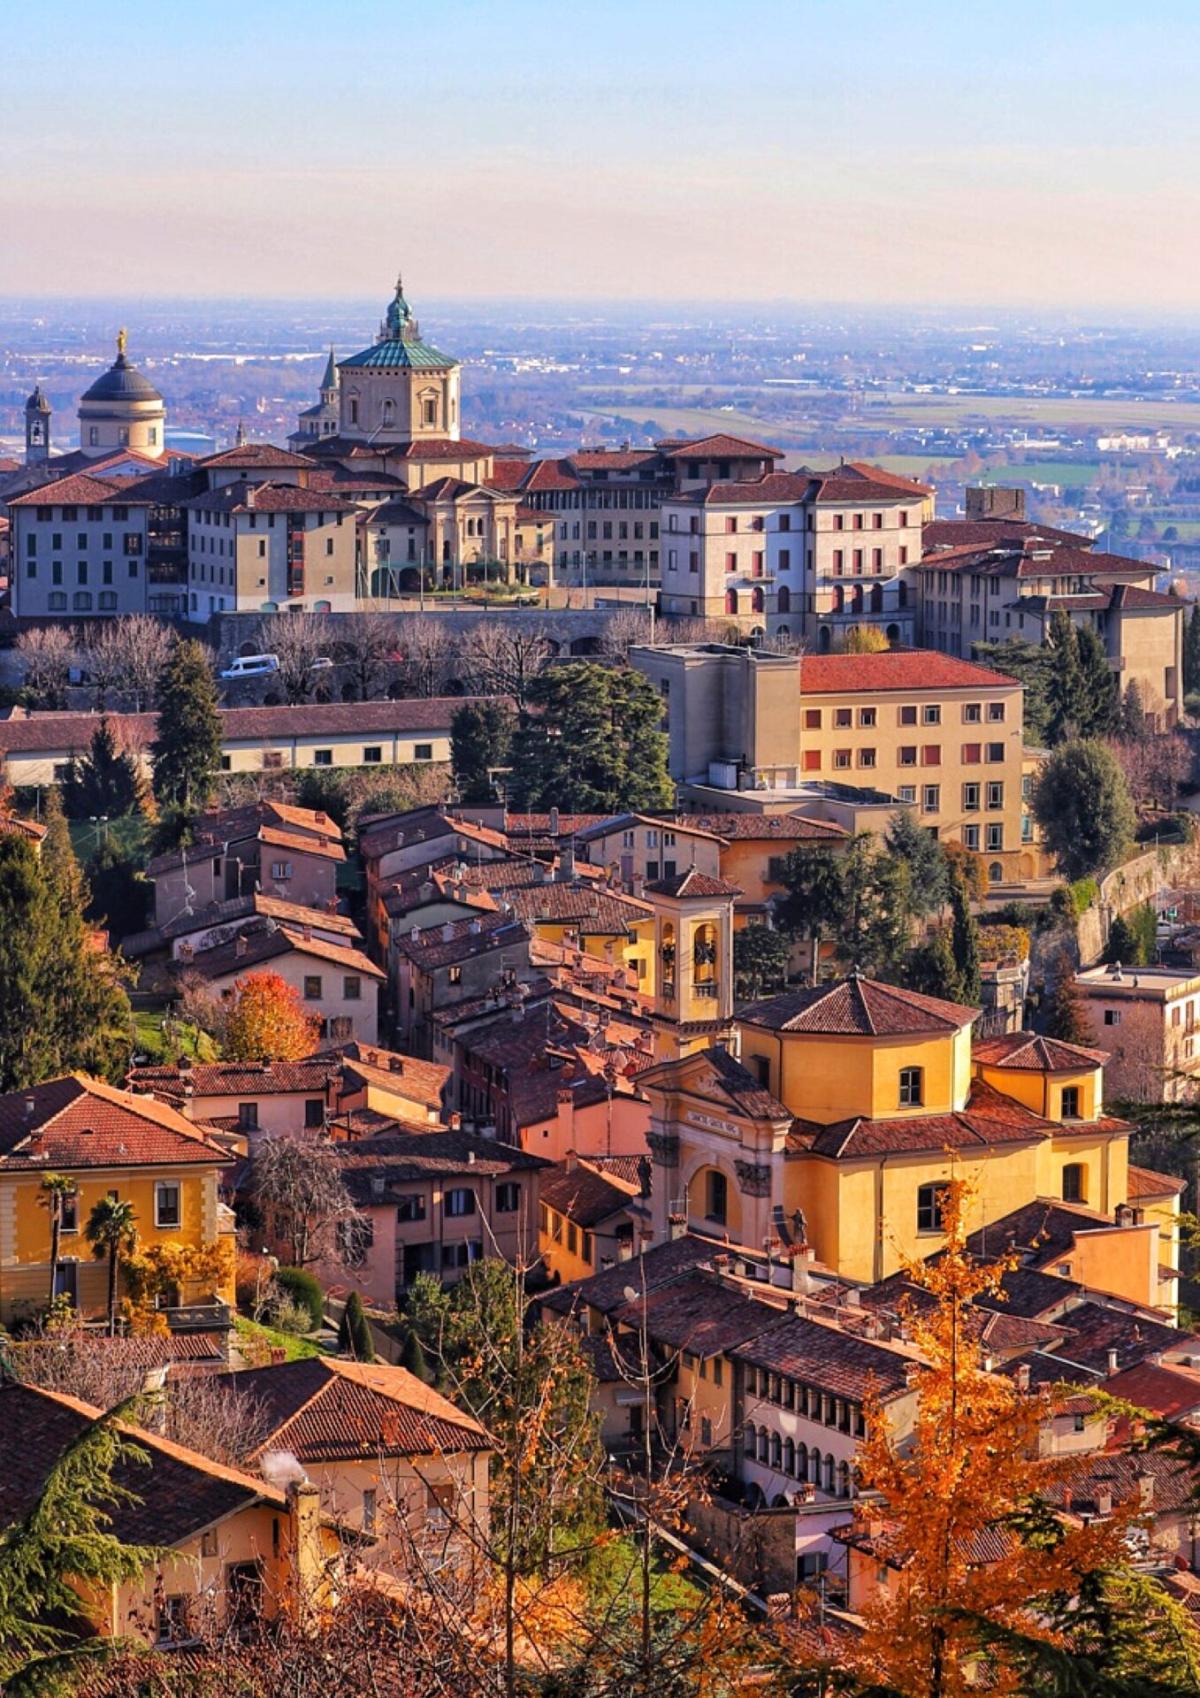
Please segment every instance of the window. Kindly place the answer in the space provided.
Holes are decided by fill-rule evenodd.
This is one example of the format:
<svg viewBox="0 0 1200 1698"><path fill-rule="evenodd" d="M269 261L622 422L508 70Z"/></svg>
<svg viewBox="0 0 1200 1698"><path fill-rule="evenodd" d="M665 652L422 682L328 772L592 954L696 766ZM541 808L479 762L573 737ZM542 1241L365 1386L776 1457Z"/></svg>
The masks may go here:
<svg viewBox="0 0 1200 1698"><path fill-rule="evenodd" d="M346 975L343 979L343 1000L361 1000L362 994L362 984L361 977L357 975Z"/></svg>
<svg viewBox="0 0 1200 1698"><path fill-rule="evenodd" d="M873 748L864 748L859 750L859 766L863 768L874 768L876 765L876 750Z"/></svg>
<svg viewBox="0 0 1200 1698"><path fill-rule="evenodd" d="M982 759L982 744L977 743L963 743L961 754L963 764L979 764Z"/></svg>
<svg viewBox="0 0 1200 1698"><path fill-rule="evenodd" d="M458 1218L472 1216L476 1213L476 1199L474 1191L469 1187L454 1187L445 1192L444 1211L447 1216Z"/></svg>
<svg viewBox="0 0 1200 1698"><path fill-rule="evenodd" d="M903 766L916 766L918 757L917 745L905 745L898 748L898 765Z"/></svg>
<svg viewBox="0 0 1200 1698"><path fill-rule="evenodd" d="M419 743L414 746L414 761L431 761L433 758L433 747L431 743Z"/></svg>
<svg viewBox="0 0 1200 1698"><path fill-rule="evenodd" d="M848 728L852 726L853 720L853 709L847 708L835 708L833 723L836 728Z"/></svg>
<svg viewBox="0 0 1200 1698"><path fill-rule="evenodd" d="M1004 747L1003 743L992 742L987 744L986 749L986 758L989 763L995 763L1002 762L1004 758Z"/></svg>
<svg viewBox="0 0 1200 1698"><path fill-rule="evenodd" d="M805 709L805 725L806 729L820 729L822 722L822 713L820 709Z"/></svg>
<svg viewBox="0 0 1200 1698"><path fill-rule="evenodd" d="M988 782L986 789L986 805L989 810L996 810L1004 807L1004 786L1002 782Z"/></svg>
<svg viewBox="0 0 1200 1698"><path fill-rule="evenodd" d="M362 1525L363 1531L369 1534L374 1532L376 1524L377 1493L375 1488L364 1488L362 1495Z"/></svg>
<svg viewBox="0 0 1200 1698"><path fill-rule="evenodd" d="M922 709L922 723L926 725L938 725L941 721L941 709L939 705L933 704L926 704Z"/></svg>
<svg viewBox="0 0 1200 1698"><path fill-rule="evenodd" d="M980 806L980 787L978 783L969 782L962 785L962 806L964 811L971 812L978 811Z"/></svg>
<svg viewBox="0 0 1200 1698"><path fill-rule="evenodd" d="M425 1221L426 1216L426 1202L423 1193L406 1193L397 1197L396 1212L397 1223L409 1223Z"/></svg>
<svg viewBox="0 0 1200 1698"><path fill-rule="evenodd" d="M963 841L965 848L978 853L980 845L980 829L978 825L970 824L963 827Z"/></svg>
<svg viewBox="0 0 1200 1698"><path fill-rule="evenodd" d="M322 977L318 975L306 975L303 980L303 995L305 1000L321 1000L323 989Z"/></svg>
<svg viewBox="0 0 1200 1698"><path fill-rule="evenodd" d="M1104 1024L1108 1026L1115 1026L1121 1024L1121 1011L1114 1009L1106 1009L1104 1012Z"/></svg>
<svg viewBox="0 0 1200 1698"><path fill-rule="evenodd" d="M977 724L981 722L981 703L966 703L963 708L963 717L964 723Z"/></svg>
<svg viewBox="0 0 1200 1698"><path fill-rule="evenodd" d="M904 1067L899 1072L899 1106L920 1106L923 1100L923 1069L919 1067Z"/></svg>
<svg viewBox="0 0 1200 1698"><path fill-rule="evenodd" d="M241 1102L238 1106L238 1125L240 1130L257 1130L259 1125L258 1112L258 1104L254 1102Z"/></svg>
<svg viewBox="0 0 1200 1698"><path fill-rule="evenodd" d="M161 1600L158 1610L157 1643L162 1646L187 1644L193 1640L189 1618L190 1598L184 1594L166 1595ZM95 442L96 430L93 426L90 432L91 440Z"/></svg>
<svg viewBox="0 0 1200 1698"><path fill-rule="evenodd" d="M989 723L999 723L1005 721L1006 711L1006 704L1002 701L988 702L987 716Z"/></svg>
<svg viewBox="0 0 1200 1698"><path fill-rule="evenodd" d="M75 1191L61 1195L59 1200L60 1220L60 1228L62 1233L76 1233L78 1229L78 1195Z"/></svg>
<svg viewBox="0 0 1200 1698"><path fill-rule="evenodd" d="M874 728L877 723L877 710L873 707L864 707L859 710L859 726L865 728Z"/></svg>
<svg viewBox="0 0 1200 1698"><path fill-rule="evenodd" d="M910 804L915 804L916 800L916 790L915 786L900 786L897 791L898 799L901 803Z"/></svg>
<svg viewBox="0 0 1200 1698"><path fill-rule="evenodd" d="M900 707L898 723L902 726L915 726L918 722L916 705L905 705Z"/></svg>
<svg viewBox="0 0 1200 1698"><path fill-rule="evenodd" d="M1082 1203L1085 1199L1085 1171L1083 1163L1070 1163L1065 1165L1062 1171L1062 1196L1064 1201Z"/></svg>
<svg viewBox="0 0 1200 1698"><path fill-rule="evenodd" d="M447 976L449 984L454 985L462 984L462 970L461 965L453 965L449 967Z"/></svg>
<svg viewBox="0 0 1200 1698"><path fill-rule="evenodd" d="M936 813L940 811L940 785L928 785L923 788L922 807L925 813Z"/></svg>
<svg viewBox="0 0 1200 1698"><path fill-rule="evenodd" d="M520 1200L520 1186L518 1182L507 1181L497 1185L495 1195L495 1213L514 1213L518 1211Z"/></svg>
<svg viewBox="0 0 1200 1698"><path fill-rule="evenodd" d="M922 749L921 765L926 766L937 766L941 764L941 745L925 745Z"/></svg>
<svg viewBox="0 0 1200 1698"><path fill-rule="evenodd" d="M161 1229L169 1229L178 1228L181 1224L181 1192L179 1182L162 1181L155 1184L155 1226Z"/></svg>
<svg viewBox="0 0 1200 1698"><path fill-rule="evenodd" d="M720 1224L725 1224L727 1217L728 1193L727 1179L724 1174L711 1169L706 1178L706 1205L705 1210L706 1218Z"/></svg>
<svg viewBox="0 0 1200 1698"><path fill-rule="evenodd" d="M277 861L272 863L272 878L276 880L289 880L293 875L293 866L291 862Z"/></svg>
<svg viewBox="0 0 1200 1698"><path fill-rule="evenodd" d="M306 1099L304 1107L304 1124L306 1128L316 1128L324 1126L325 1106L323 1099Z"/></svg>
<svg viewBox="0 0 1200 1698"><path fill-rule="evenodd" d="M917 1188L917 1232L940 1232L942 1228L942 1216L940 1195L945 1187L939 1183L926 1183Z"/></svg>
<svg viewBox="0 0 1200 1698"><path fill-rule="evenodd" d="M364 764L380 764L382 761L382 747L377 745L364 747L363 756Z"/></svg>
<svg viewBox="0 0 1200 1698"><path fill-rule="evenodd" d="M848 769L851 765L852 752L847 749L834 750L833 757L833 765L835 769L843 770Z"/></svg>
<svg viewBox="0 0 1200 1698"><path fill-rule="evenodd" d="M360 1216L337 1222L336 1236L340 1255L344 1265L350 1268L361 1267L374 1243L374 1229L371 1220Z"/></svg>
<svg viewBox="0 0 1200 1698"><path fill-rule="evenodd" d="M333 764L332 749L315 749L313 758L315 766L330 766Z"/></svg>
<svg viewBox="0 0 1200 1698"><path fill-rule="evenodd" d="M1002 852L1004 847L1003 834L1003 826L999 824L988 824L986 828L986 849L991 852Z"/></svg>
<svg viewBox="0 0 1200 1698"><path fill-rule="evenodd" d="M1061 1095L1061 1114L1063 1119L1078 1119L1080 1115L1080 1090L1078 1086L1067 1086L1062 1088Z"/></svg>

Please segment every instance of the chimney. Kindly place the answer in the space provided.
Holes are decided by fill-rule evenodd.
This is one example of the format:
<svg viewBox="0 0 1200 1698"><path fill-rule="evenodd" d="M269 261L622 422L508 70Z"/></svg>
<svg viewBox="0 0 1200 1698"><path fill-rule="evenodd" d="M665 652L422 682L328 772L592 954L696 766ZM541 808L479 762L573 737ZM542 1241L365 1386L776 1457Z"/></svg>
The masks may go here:
<svg viewBox="0 0 1200 1698"><path fill-rule="evenodd" d="M319 1488L305 1477L289 1485L287 1492L288 1511L292 1540L293 1575L297 1606L303 1608L310 1604L322 1583L324 1572L324 1555L322 1545Z"/></svg>
<svg viewBox="0 0 1200 1698"><path fill-rule="evenodd" d="M476 1153L473 1149L468 1151L467 1158L468 1165L474 1165L476 1162Z"/></svg>
<svg viewBox="0 0 1200 1698"><path fill-rule="evenodd" d="M577 1153L574 1149L570 1149L567 1153L564 1162L564 1168L567 1173L573 1173L577 1171L579 1163Z"/></svg>
<svg viewBox="0 0 1200 1698"><path fill-rule="evenodd" d="M1107 1352L1107 1358L1106 1375L1110 1377L1116 1375L1119 1370L1119 1366L1118 1351L1116 1347L1110 1347Z"/></svg>
<svg viewBox="0 0 1200 1698"><path fill-rule="evenodd" d="M533 881L535 885L543 885L546 881L546 869L544 863L535 860L532 870Z"/></svg>
<svg viewBox="0 0 1200 1698"><path fill-rule="evenodd" d="M1147 1470L1140 1470L1135 1477L1138 1493L1140 1506L1144 1509L1152 1508L1154 1497L1155 1479L1153 1473Z"/></svg>
<svg viewBox="0 0 1200 1698"><path fill-rule="evenodd" d="M454 938L455 932L454 923L447 921L443 924L441 936L443 942L451 942Z"/></svg>
<svg viewBox="0 0 1200 1698"><path fill-rule="evenodd" d="M1028 1364L1020 1364L1016 1369L1014 1380L1017 1390L1021 1392L1028 1392L1030 1388L1030 1368Z"/></svg>
<svg viewBox="0 0 1200 1698"><path fill-rule="evenodd" d="M30 1119L34 1116L36 1110L36 1098L31 1094L26 1094L24 1101L25 1118Z"/></svg>
<svg viewBox="0 0 1200 1698"><path fill-rule="evenodd" d="M254 509L256 506L256 496L257 492L255 486L247 484L245 491L245 499L244 504L249 509Z"/></svg>
<svg viewBox="0 0 1200 1698"><path fill-rule="evenodd" d="M557 877L560 882L572 882L576 876L576 869L574 843L573 839L568 838L562 847L559 858L557 873Z"/></svg>
<svg viewBox="0 0 1200 1698"><path fill-rule="evenodd" d="M549 812L549 834L555 837L559 834L560 818L558 806L552 806Z"/></svg>
<svg viewBox="0 0 1200 1698"><path fill-rule="evenodd" d="M1065 1512L1070 1512L1072 1507L1073 1495L1070 1486L1063 1488L1062 1495L1062 1507Z"/></svg>
<svg viewBox="0 0 1200 1698"><path fill-rule="evenodd" d="M395 1074L402 1074L404 1070L404 1058L398 1055L394 1054L389 1056L388 1071Z"/></svg>
<svg viewBox="0 0 1200 1698"><path fill-rule="evenodd" d="M1105 1483L1097 1485L1095 1492L1095 1502L1097 1514L1102 1517L1108 1517L1112 1514L1113 1501L1111 1484Z"/></svg>
<svg viewBox="0 0 1200 1698"><path fill-rule="evenodd" d="M410 941L415 942L419 940L420 934L420 928L414 924L410 930Z"/></svg>

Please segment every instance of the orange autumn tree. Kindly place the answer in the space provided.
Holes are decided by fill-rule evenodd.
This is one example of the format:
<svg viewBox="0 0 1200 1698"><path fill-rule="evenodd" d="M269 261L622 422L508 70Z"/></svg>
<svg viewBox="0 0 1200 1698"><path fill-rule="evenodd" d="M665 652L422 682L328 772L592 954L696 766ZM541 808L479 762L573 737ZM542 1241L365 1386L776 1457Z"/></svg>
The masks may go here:
<svg viewBox="0 0 1200 1698"><path fill-rule="evenodd" d="M929 1294L931 1303L909 1306L907 1323L913 1343L928 1365L917 1382L917 1408L912 1435L897 1443L878 1398L866 1401L866 1437L857 1457L860 1488L878 1501L859 1505L857 1537L889 1566L889 1586L879 1588L864 1611L866 1630L852 1657L859 1678L910 1698L963 1698L979 1692L981 1676L991 1698L1028 1691L1021 1674L1028 1658L1005 1649L1006 1635L1024 1644L1064 1645L1058 1602L1127 1565L1128 1513L1086 1526L1055 1518L1038 1502L1077 1466L1074 1458L1039 1455L1039 1428L1062 1401L1058 1392L1021 1393L1009 1378L985 1370L979 1336L988 1316L975 1299L999 1295L1004 1275L1017 1264L1013 1255L982 1265L967 1249L966 1204L973 1191L964 1180L952 1180L940 1197L946 1249L934 1262L909 1265L906 1275Z"/></svg>
<svg viewBox="0 0 1200 1698"><path fill-rule="evenodd" d="M245 976L236 981L223 1015L221 1035L222 1051L226 1059L248 1061L295 1060L314 1053L319 1037L319 1021L305 1010L298 992L277 973L265 972Z"/></svg>

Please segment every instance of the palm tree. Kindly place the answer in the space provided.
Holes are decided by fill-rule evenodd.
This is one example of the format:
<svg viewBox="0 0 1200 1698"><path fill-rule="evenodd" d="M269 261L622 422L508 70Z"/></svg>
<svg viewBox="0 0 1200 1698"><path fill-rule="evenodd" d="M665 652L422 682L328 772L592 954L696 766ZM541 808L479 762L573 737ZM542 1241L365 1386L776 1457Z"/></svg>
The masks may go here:
<svg viewBox="0 0 1200 1698"><path fill-rule="evenodd" d="M108 1330L110 1336L116 1336L118 1276L119 1259L122 1252L131 1249L136 1241L136 1214L131 1203L107 1195L93 1206L86 1226L86 1236L97 1260L108 1259Z"/></svg>
<svg viewBox="0 0 1200 1698"><path fill-rule="evenodd" d="M50 1260L49 1301L52 1307L56 1297L57 1276L59 1265L61 1237L65 1215L67 1199L76 1196L75 1181L66 1175L52 1172L43 1176L40 1187L44 1195L44 1203L49 1212L51 1233Z"/></svg>

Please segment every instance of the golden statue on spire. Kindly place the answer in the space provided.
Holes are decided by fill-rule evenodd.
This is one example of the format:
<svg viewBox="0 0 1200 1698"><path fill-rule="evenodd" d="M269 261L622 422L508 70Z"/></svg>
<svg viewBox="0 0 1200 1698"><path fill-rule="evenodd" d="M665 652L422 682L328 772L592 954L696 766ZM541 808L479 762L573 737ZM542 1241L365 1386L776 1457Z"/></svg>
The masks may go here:
<svg viewBox="0 0 1200 1698"><path fill-rule="evenodd" d="M126 352L127 338L127 330L123 327L119 329L117 337L117 349L119 358L124 358Z"/></svg>

